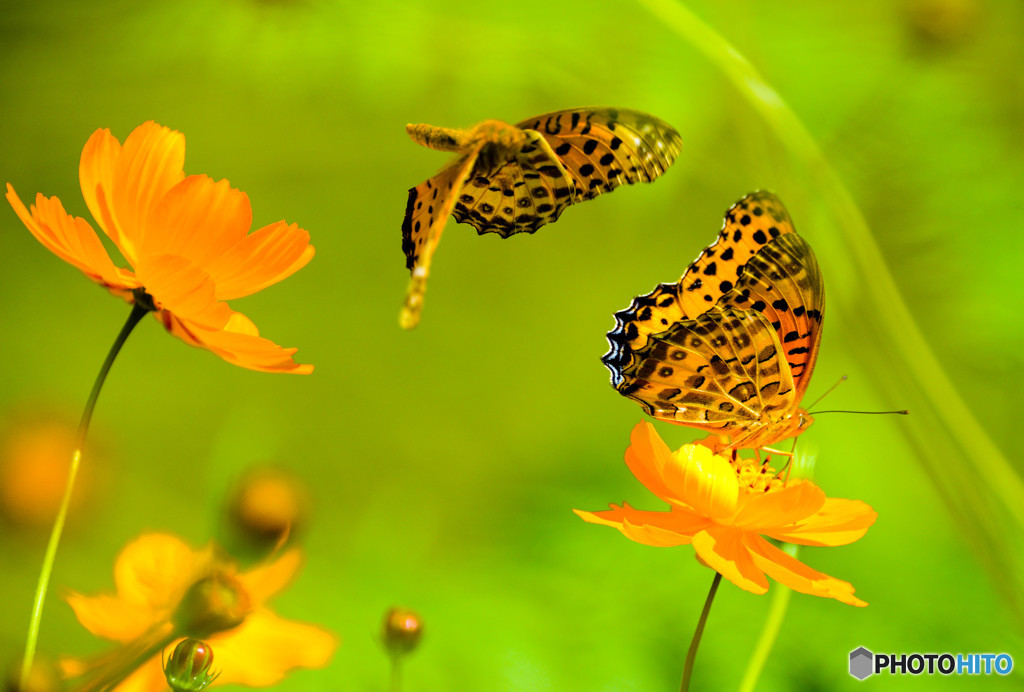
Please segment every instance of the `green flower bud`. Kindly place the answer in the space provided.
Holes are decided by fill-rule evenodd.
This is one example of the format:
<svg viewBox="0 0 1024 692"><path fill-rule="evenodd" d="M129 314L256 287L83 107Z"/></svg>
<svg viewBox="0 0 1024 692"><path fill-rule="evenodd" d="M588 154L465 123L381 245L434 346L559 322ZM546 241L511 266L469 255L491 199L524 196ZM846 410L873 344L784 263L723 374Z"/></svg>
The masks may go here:
<svg viewBox="0 0 1024 692"><path fill-rule="evenodd" d="M164 667L165 678L171 689L175 692L196 692L204 689L215 680L219 672L211 675L209 671L213 661L213 653L208 643L195 639L184 639L177 645Z"/></svg>

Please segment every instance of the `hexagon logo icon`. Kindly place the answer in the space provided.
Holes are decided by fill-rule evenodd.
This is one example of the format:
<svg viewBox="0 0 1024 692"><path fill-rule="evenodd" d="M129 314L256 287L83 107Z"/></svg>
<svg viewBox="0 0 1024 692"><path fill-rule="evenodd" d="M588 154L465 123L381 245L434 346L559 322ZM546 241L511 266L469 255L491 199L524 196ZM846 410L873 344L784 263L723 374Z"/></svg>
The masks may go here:
<svg viewBox="0 0 1024 692"><path fill-rule="evenodd" d="M860 647L850 653L849 658L849 674L859 680L863 680L873 674L873 653L864 647Z"/></svg>

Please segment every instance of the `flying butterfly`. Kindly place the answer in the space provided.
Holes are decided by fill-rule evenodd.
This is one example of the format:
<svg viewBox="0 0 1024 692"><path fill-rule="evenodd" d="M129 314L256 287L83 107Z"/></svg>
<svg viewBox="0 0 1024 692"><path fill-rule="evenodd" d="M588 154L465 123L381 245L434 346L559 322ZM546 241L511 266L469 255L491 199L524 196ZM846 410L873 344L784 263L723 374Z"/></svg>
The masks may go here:
<svg viewBox="0 0 1024 692"><path fill-rule="evenodd" d="M435 150L456 152L459 156L433 177L410 190L402 230L402 247L412 275L400 317L401 327L409 329L418 325L432 258L449 215L454 215L457 222L471 224L479 234L496 233L505 238L518 233L532 233L545 224L556 221L566 207L627 184L653 181L672 164L682 147L679 133L661 119L633 110L600 108L564 110L539 116L513 125L497 120L485 120L469 130L457 130L422 124L407 124L407 133L418 143Z"/></svg>
<svg viewBox="0 0 1024 692"><path fill-rule="evenodd" d="M807 242L797 234L781 201L770 192L758 191L744 197L727 210L723 227L716 240L699 255L678 282L658 285L652 292L634 299L630 307L615 314L616 328L607 335L611 350L601 359L610 370L612 385L656 418L729 436L728 448L768 449L769 445L804 432L813 418L799 406L809 383L819 349L825 288L816 258Z"/></svg>

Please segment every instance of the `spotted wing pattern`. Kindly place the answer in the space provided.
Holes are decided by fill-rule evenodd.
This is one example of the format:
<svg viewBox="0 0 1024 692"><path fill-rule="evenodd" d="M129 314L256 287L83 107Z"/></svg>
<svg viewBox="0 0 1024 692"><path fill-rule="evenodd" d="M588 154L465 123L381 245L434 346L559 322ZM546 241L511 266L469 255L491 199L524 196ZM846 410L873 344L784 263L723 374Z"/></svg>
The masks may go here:
<svg viewBox="0 0 1024 692"><path fill-rule="evenodd" d="M680 320L663 332L651 336L646 346L634 354L633 363L622 373L626 381L620 392L638 402L649 415L700 428L729 434L758 420L763 410L784 410L793 406L794 390L792 377L788 368L781 367L778 337L766 318L756 311L716 307L693 319Z"/></svg>
<svg viewBox="0 0 1024 692"><path fill-rule="evenodd" d="M611 349L603 360L612 371L613 383L618 387L621 370L629 364L629 354L645 345L650 335L664 330L677 321L696 317L710 308L726 293L733 289L747 262L771 239L795 232L792 222L780 200L770 192L759 191L746 195L726 211L722 229L714 242L700 253L677 282L660 284L652 292L636 298L628 308L615 314L616 328L607 335Z"/></svg>
<svg viewBox="0 0 1024 692"><path fill-rule="evenodd" d="M403 251L412 274L399 322L405 328L413 328L419 321L430 263L449 213L482 233L496 233L505 238L518 233L532 233L545 224L556 221L567 206L591 198L623 184L654 180L672 164L681 149L680 135L665 122L638 111L623 109L574 109L542 115L514 126L498 121L485 121L468 132L423 125L410 125L406 129L416 142L432 148L462 152L462 156L430 180L410 190L403 227Z"/></svg>
<svg viewBox="0 0 1024 692"><path fill-rule="evenodd" d="M782 437L783 424L751 436L751 426L763 426L762 413L777 421L796 411L811 376L820 341L825 286L811 247L794 230L782 204L770 193L758 192L747 196L727 211L725 224L716 242L704 250L677 284L662 284L651 293L635 299L629 309L616 313L617 327L607 336L611 347L603 360L612 372L612 384L624 395L635 400L652 416L767 444Z"/></svg>
<svg viewBox="0 0 1024 692"><path fill-rule="evenodd" d="M568 171L575 183L574 202L590 199L624 184L631 184L641 181L650 182L666 171L681 151L681 139L678 132L662 120L635 110L607 108L566 110L535 117L517 124L520 128L539 132L549 144L562 166Z"/></svg>
<svg viewBox="0 0 1024 692"><path fill-rule="evenodd" d="M505 238L517 233L532 233L547 223L554 222L574 200L574 182L554 155L546 141L536 132L526 131L524 144L493 171L485 171L480 164L459 191L454 209L456 221L471 224L480 234L494 232Z"/></svg>
<svg viewBox="0 0 1024 692"><path fill-rule="evenodd" d="M460 158L433 177L409 190L406 213L403 225L403 247L407 260L407 266L412 272L400 316L400 323L403 328L410 329L416 326L420 318L432 257L448 218L456 202L458 193L472 170L481 149L477 148Z"/></svg>

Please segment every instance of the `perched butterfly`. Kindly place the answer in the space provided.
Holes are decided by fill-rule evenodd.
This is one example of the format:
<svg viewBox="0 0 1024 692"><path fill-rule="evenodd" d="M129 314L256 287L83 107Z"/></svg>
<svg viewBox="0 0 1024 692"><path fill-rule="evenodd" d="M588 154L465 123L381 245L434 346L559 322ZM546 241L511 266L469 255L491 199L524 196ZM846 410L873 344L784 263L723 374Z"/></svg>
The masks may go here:
<svg viewBox="0 0 1024 692"><path fill-rule="evenodd" d="M819 348L825 287L814 254L806 241L797 234L782 203L770 192L760 191L749 194L727 210L723 228L715 242L704 250L677 283L660 285L651 293L635 298L628 309L616 313L616 328L607 334L611 350L601 359L612 372L612 383L620 393L638 402L648 414L663 420L731 436L730 448L764 448L782 439L800 434L813 420L799 405L808 385Z"/></svg>
<svg viewBox="0 0 1024 692"><path fill-rule="evenodd" d="M431 260L449 215L476 228L479 234L494 232L505 238L517 233L532 233L545 224L555 221L567 206L615 189L618 185L653 181L671 165L681 149L680 135L665 122L644 113L622 109L574 109L545 114L514 125L489 119L466 131L421 124L407 125L407 132L418 143L436 150L457 152L460 156L430 179L410 190L404 221L402 246L412 275L399 321L408 330L419 322Z"/></svg>

